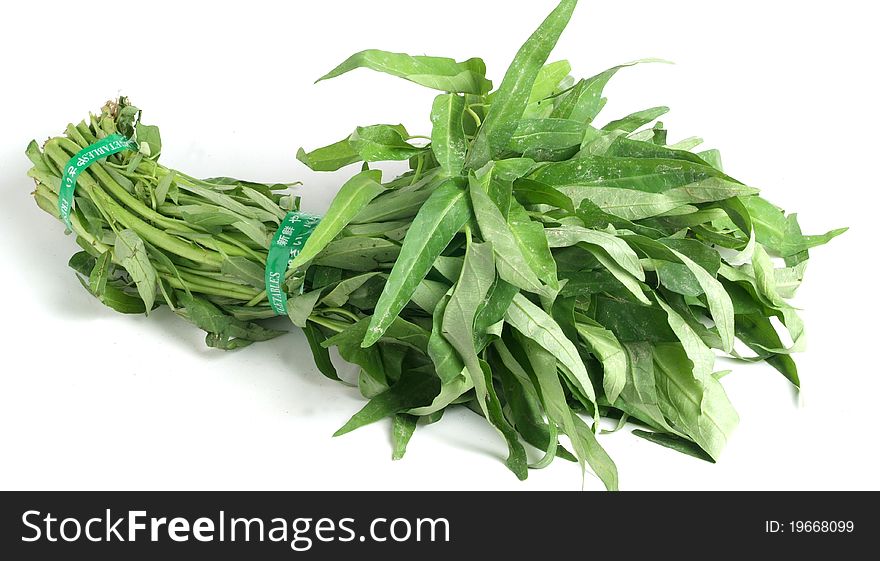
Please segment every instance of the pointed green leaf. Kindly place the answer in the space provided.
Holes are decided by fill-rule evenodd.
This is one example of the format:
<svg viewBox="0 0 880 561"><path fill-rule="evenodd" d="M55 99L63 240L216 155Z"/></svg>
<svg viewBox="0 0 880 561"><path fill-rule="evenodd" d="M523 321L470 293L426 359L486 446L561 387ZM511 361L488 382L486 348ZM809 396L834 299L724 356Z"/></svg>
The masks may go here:
<svg viewBox="0 0 880 561"><path fill-rule="evenodd" d="M463 97L455 94L442 94L436 97L431 112L431 120L433 127L431 137L431 146L434 155L440 165L443 175L447 177L459 176L464 166L467 150L467 144L462 123L462 119L465 109L465 101Z"/></svg>
<svg viewBox="0 0 880 561"><path fill-rule="evenodd" d="M533 340L555 356L559 361L571 382L595 405L595 391L577 349L565 335L555 320L543 310L534 304L520 293L514 297L504 319L515 329L527 337Z"/></svg>
<svg viewBox="0 0 880 561"><path fill-rule="evenodd" d="M136 284L138 292L145 305L147 313L153 308L157 289L158 274L148 256L144 242L137 233L129 229L119 232L115 246L115 254L117 259L128 272Z"/></svg>
<svg viewBox="0 0 880 561"><path fill-rule="evenodd" d="M377 170L370 170L358 174L353 177L342 186L324 216L310 236L301 251L290 265L289 270L295 270L313 259L342 231L356 214L368 203L382 192L384 188L379 182L381 178L381 172Z"/></svg>
<svg viewBox="0 0 880 561"><path fill-rule="evenodd" d="M479 169L506 147L528 103L533 88L542 68L570 19L578 0L562 0L519 50L507 71L501 85L493 95L491 107L476 136L469 155L468 164L472 169Z"/></svg>
<svg viewBox="0 0 880 561"><path fill-rule="evenodd" d="M548 294L547 290L530 265L510 227L495 204L477 180L472 177L470 183L469 192L474 211L483 239L492 243L496 257L496 266L500 277L509 283L529 292L540 294Z"/></svg>
<svg viewBox="0 0 880 561"><path fill-rule="evenodd" d="M416 288L431 268L435 260L469 219L471 214L465 191L453 181L448 181L438 188L424 204L414 220L401 248L400 254L392 269L387 282L377 304L367 333L362 344L367 348L378 340L408 302Z"/></svg>
<svg viewBox="0 0 880 561"><path fill-rule="evenodd" d="M365 68L399 77L430 88L448 92L476 94L486 94L491 88L491 83L485 77L485 65L482 60L475 58L462 62L457 62L449 58L422 56L413 56L372 49L363 51L353 55L330 72L321 77L318 81L334 78L357 68Z"/></svg>
<svg viewBox="0 0 880 561"><path fill-rule="evenodd" d="M319 148L307 153L302 147L297 151L297 159L302 162L314 171L335 171L345 166L362 161L360 156L351 145L348 138L342 140L327 146Z"/></svg>

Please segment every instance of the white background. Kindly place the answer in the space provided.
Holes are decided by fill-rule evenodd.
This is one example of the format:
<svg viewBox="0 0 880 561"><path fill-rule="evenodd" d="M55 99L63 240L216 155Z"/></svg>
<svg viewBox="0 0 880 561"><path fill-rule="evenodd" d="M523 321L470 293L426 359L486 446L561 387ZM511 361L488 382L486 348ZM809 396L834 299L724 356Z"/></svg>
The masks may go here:
<svg viewBox="0 0 880 561"><path fill-rule="evenodd" d="M33 205L24 149L31 137L41 141L121 93L143 109L146 123L161 125L164 164L198 176L225 175L269 181L303 179L304 210L322 212L346 174L313 174L294 158L300 144L312 148L343 138L357 125L404 122L413 133L428 133L432 90L364 70L315 86L311 82L356 50L368 48L463 58L482 55L496 84L519 45L553 6L554 1L480 2L473 1L251 2L125 2L121 3L21 2L6 7L0 25L3 85L0 89L0 228L2 319L0 323L0 489L581 489L579 468L562 460L520 482L501 463L506 448L488 424L466 410L449 412L442 422L417 431L402 462L392 462L386 422L334 439L329 435L363 404L356 390L325 380L312 364L305 340L298 332L230 354L204 348L201 333L163 308L149 318L117 315L87 295L65 264L76 246L60 224ZM798 357L804 389L799 400L782 377L768 366L739 366L723 382L743 421L720 463L714 466L647 443L623 431L601 439L619 466L622 489L878 489L878 441L874 422L878 396L876 253L878 114L876 8L869 2L764 2L582 2L552 59L569 58L577 76L589 76L615 64L643 57L661 57L678 63L623 70L609 85L605 121L655 104L673 107L664 119L674 140L697 134L722 151L727 170L785 208L798 211L806 234L848 225L850 232L815 251L798 301L809 329L809 351ZM585 489L601 488L596 478L586 478Z"/></svg>

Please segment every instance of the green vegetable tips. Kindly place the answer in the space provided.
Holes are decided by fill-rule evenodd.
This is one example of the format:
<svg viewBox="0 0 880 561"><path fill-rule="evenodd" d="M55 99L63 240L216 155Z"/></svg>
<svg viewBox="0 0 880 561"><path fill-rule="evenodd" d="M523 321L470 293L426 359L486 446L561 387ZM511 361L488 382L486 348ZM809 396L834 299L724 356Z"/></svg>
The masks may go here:
<svg viewBox="0 0 880 561"><path fill-rule="evenodd" d="M598 439L602 418L637 425L634 435L707 461L716 461L739 420L714 368L717 353L741 361L766 361L797 387L800 382L792 354L803 347L803 324L789 301L802 281L810 251L846 230L803 236L797 220L724 171L717 150L696 151L696 138L670 144L660 118L668 109L657 106L599 124L605 84L627 63L582 80L573 79L568 61L547 62L576 6L576 0L562 0L521 47L496 90L487 76L484 61L408 55L375 50L358 52L319 80L334 78L360 67L382 72L439 91L430 108L430 136L414 136L402 125L361 125L341 141L310 151L300 149L296 157L315 171L334 171L356 163L362 168L344 184L284 277L290 321L303 329L319 371L339 380L329 349L358 367L357 386L368 403L336 432L337 436L382 419L391 419L394 460L402 457L417 427L438 421L449 407L465 406L490 423L507 448L506 466L520 479L562 457L594 472L608 489L618 488L618 470ZM159 165L159 130L143 128L137 111L124 100L39 147L29 146L38 205L55 216L60 168L74 152L113 132L136 137L142 150L109 157L83 171L71 223L83 251L70 260L87 290L118 311L141 314L164 303L206 331L209 345L231 349L279 335L260 321L275 314L266 300L263 272L269 240L281 220L299 201L279 191L285 187L227 179L199 180ZM369 165L389 161L407 162L409 171L390 180Z"/></svg>
<svg viewBox="0 0 880 561"><path fill-rule="evenodd" d="M400 341L388 332L399 321L421 325L428 348L407 350L418 357L419 372L439 380L432 406L411 408L409 414L430 415L455 402L464 402L487 419L509 444L508 466L520 477L525 476L523 442L545 451L540 467L558 454L590 466L610 489L616 485L616 470L593 436L599 425L585 426L577 413L631 420L646 429L635 432L649 440L711 460L717 459L738 418L713 370L715 350L743 360L766 360L797 386L796 368L769 318L778 317L797 342L802 328L795 312L775 286L783 280L789 298L802 277L809 249L841 233L839 229L822 236L802 236L794 215L787 215L758 196L757 191L724 173L717 151L693 152L696 140L669 145L665 128L656 119L668 111L664 106L640 111L597 127L604 86L624 64L584 80L572 80L568 61L546 63L577 2L562 1L519 50L497 90L487 91L483 62L400 55L373 50L354 55L322 80L362 66L444 91L432 103L430 145L403 151L410 138L400 126L381 149L364 150L359 132L388 126L360 127L346 141L299 155L313 170L338 169L351 163L409 159L412 170L385 186L389 189L370 204L401 202L412 220L372 312L332 341L345 341L349 352L379 355ZM744 358L733 349L736 337L756 353ZM563 450L556 436L567 435L573 454ZM426 195L412 208L409 201L417 191ZM373 399L379 399L398 386L392 382ZM775 267L768 255L784 259L784 267ZM401 407L386 412L391 416L408 411Z"/></svg>

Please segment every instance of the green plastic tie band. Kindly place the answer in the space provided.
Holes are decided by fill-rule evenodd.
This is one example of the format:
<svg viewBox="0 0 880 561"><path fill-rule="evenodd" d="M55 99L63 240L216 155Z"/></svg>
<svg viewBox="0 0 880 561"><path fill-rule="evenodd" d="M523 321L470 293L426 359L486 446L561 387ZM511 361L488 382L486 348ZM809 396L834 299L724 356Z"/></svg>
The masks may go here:
<svg viewBox="0 0 880 561"><path fill-rule="evenodd" d="M138 145L135 141L131 140L120 134L112 134L94 143L80 151L68 161L63 171L59 192L58 206L60 215L68 230L72 230L72 226L70 216L73 209L74 195L77 179L81 172L96 161L125 150L138 150Z"/></svg>
<svg viewBox="0 0 880 561"><path fill-rule="evenodd" d="M297 256L321 218L317 216L297 211L292 211L286 216L277 229L270 246L266 263L265 274L266 294L271 307L279 315L287 315L287 298L284 289L285 274L291 261Z"/></svg>

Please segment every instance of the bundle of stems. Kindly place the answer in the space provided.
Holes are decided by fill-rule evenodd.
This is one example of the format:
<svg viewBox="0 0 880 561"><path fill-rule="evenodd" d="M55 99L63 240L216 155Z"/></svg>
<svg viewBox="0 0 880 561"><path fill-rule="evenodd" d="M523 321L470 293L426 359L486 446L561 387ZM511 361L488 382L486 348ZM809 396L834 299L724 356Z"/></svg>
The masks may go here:
<svg viewBox="0 0 880 561"><path fill-rule="evenodd" d="M140 111L124 97L105 104L100 113L76 125L68 125L64 134L47 140L42 147L31 141L26 152L33 165L28 174L36 181L35 200L42 209L60 219L58 201L62 172L72 157L100 139L116 133L135 139L139 149L122 152L92 163L78 178L70 224L81 250L69 260L86 289L111 308L124 313L149 313L156 305L165 304L206 331L208 345L228 350L275 337L284 332L262 326L259 321L276 315L267 302L263 272L271 237L287 213L298 208L300 198L286 193L290 184L265 184L228 178L198 179L158 163L162 140L157 127L140 123ZM296 291L303 279L291 279L286 290ZM334 318L325 309L314 310L318 322L322 313Z"/></svg>

